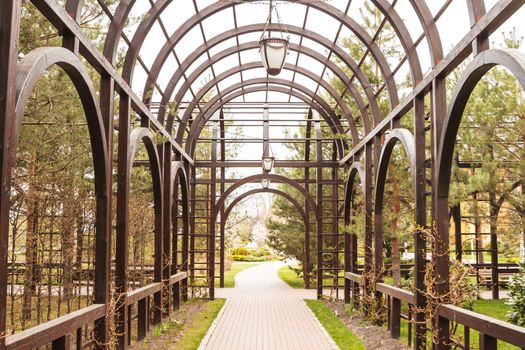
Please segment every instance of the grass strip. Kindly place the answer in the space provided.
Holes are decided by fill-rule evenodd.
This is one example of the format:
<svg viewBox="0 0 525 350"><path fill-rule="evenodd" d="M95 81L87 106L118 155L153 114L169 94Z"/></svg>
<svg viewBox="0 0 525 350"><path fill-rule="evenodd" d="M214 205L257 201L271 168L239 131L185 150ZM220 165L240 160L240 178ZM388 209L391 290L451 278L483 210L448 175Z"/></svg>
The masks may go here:
<svg viewBox="0 0 525 350"><path fill-rule="evenodd" d="M304 289L305 287L304 278L303 280L302 274L298 276L294 270L293 270L288 266L282 266L278 271L278 276L291 287L297 289Z"/></svg>
<svg viewBox="0 0 525 350"><path fill-rule="evenodd" d="M305 300L306 304L312 311L331 337L341 350L349 349L354 350L365 350L364 346L356 335L351 332L348 328L322 301L314 300Z"/></svg>
<svg viewBox="0 0 525 350"><path fill-rule="evenodd" d="M235 286L235 275L240 272L244 270L258 265L258 263L252 263L232 262L230 270L224 272L224 287L227 288L234 288ZM215 286L218 287L220 285L218 280L215 281Z"/></svg>
<svg viewBox="0 0 525 350"><path fill-rule="evenodd" d="M175 347L179 350L194 350L198 348L203 338L206 334L212 323L215 319L223 306L225 302L225 299L216 299L207 303L202 312L195 316L191 325L187 325L181 338L177 343Z"/></svg>

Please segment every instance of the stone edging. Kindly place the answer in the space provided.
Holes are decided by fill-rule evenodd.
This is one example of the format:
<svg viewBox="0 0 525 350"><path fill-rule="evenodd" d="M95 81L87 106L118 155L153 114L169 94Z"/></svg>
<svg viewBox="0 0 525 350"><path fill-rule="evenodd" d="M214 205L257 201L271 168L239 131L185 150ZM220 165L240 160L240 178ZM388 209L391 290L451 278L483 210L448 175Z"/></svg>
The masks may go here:
<svg viewBox="0 0 525 350"><path fill-rule="evenodd" d="M330 344L332 348L332 350L340 350L340 349L332 338L322 324L318 319L312 310L308 306L304 300L303 299L303 303L306 308L316 322L322 333L323 333Z"/></svg>
<svg viewBox="0 0 525 350"><path fill-rule="evenodd" d="M198 350L204 350L210 339L217 326L219 320L220 320L228 305L229 300L227 298L224 304L216 317L210 326L206 334L203 338L198 348Z"/></svg>

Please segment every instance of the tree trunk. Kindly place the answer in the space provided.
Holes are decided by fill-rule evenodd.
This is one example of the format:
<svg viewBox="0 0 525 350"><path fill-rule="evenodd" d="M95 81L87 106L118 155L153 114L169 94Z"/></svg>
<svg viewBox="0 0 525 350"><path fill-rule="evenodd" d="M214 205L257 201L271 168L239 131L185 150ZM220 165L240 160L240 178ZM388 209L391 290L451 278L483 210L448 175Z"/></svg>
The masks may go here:
<svg viewBox="0 0 525 350"><path fill-rule="evenodd" d="M392 183L391 206L392 214L390 222L390 227L392 258L392 270L393 284L398 287L402 286L401 285L401 268L400 264L401 262L399 245L398 234L398 218L400 210L400 192L399 183L394 173L394 169L390 169L392 174L391 179Z"/></svg>
<svg viewBox="0 0 525 350"><path fill-rule="evenodd" d="M477 195L478 194L474 193L473 198L473 213L475 224L475 246L477 259L476 263L480 264L484 263L484 252L479 250L483 250L483 237L481 234L481 222L479 206Z"/></svg>
<svg viewBox="0 0 525 350"><path fill-rule="evenodd" d="M62 244L62 249L63 285L63 293L67 308L67 313L71 312L73 293L73 272L75 252L74 247L74 199L73 179L70 176L68 182L64 187L65 191L63 199L63 210L61 224L62 230L61 234Z"/></svg>
<svg viewBox="0 0 525 350"><path fill-rule="evenodd" d="M25 328L26 321L31 320L32 302L32 298L35 287L35 280L34 271L36 263L37 253L37 247L36 230L38 222L37 196L36 181L36 148L32 146L29 152L29 160L27 168L28 176L27 205L27 224L25 249L26 247L25 258L24 291L22 307L22 328Z"/></svg>
<svg viewBox="0 0 525 350"><path fill-rule="evenodd" d="M76 258L75 267L74 280L78 281L82 281L89 280L90 276L83 273L83 257L84 235L84 213L82 209L77 209L76 212L77 219L76 228ZM78 291L78 295L82 295L82 284L79 283ZM80 199L88 202L86 196L80 196Z"/></svg>
<svg viewBox="0 0 525 350"><path fill-rule="evenodd" d="M498 225L497 221L498 219L498 213L499 207L496 198L496 193L494 192L489 193L490 199L490 237L491 259L492 299L499 299L498 266L498 246L497 248L498 236L497 231Z"/></svg>

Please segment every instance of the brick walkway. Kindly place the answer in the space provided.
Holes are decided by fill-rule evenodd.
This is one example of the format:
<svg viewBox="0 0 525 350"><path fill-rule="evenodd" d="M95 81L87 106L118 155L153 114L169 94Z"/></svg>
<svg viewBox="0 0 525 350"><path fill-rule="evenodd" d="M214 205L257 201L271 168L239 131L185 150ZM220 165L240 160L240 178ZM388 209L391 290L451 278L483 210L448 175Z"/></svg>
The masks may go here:
<svg viewBox="0 0 525 350"><path fill-rule="evenodd" d="M261 264L243 271L236 276L236 287L231 289L217 289L216 298L228 298L225 306L203 340L199 349L233 350L239 349L248 350L275 350L279 349L288 350L298 349L303 350L309 350L338 349L302 299L315 299L315 290L302 290L292 289L277 276L277 270L284 265L281 261Z"/></svg>

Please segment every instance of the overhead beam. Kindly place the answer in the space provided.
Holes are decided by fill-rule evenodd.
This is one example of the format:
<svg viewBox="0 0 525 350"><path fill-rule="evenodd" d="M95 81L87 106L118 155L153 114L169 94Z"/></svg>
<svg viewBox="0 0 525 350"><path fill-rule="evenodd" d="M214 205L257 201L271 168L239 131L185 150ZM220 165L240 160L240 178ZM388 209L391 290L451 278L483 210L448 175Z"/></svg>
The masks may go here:
<svg viewBox="0 0 525 350"><path fill-rule="evenodd" d="M431 89L432 83L436 78L446 76L458 66L472 51L472 43L478 36L489 36L495 31L525 3L525 0L502 0L495 5L488 13L477 22L467 34L450 52L444 59L440 62L422 79L399 105L395 108L369 133L346 155L339 161L340 165L344 165L356 155L363 152L365 145L373 141L373 139L387 129L392 121L400 118L412 108L414 99L421 94L427 94Z"/></svg>
<svg viewBox="0 0 525 350"><path fill-rule="evenodd" d="M181 154L183 158L191 164L193 164L193 160L168 132L160 122L154 117L149 109L133 91L129 85L120 75L116 70L94 45L92 41L84 35L83 31L76 21L74 21L71 17L59 3L53 0L32 0L32 2L37 8L57 29L61 34L66 30L77 38L79 42L79 50L83 57L101 74L108 74L114 79L117 91L127 94L130 98L133 109L142 116L148 118L153 128L157 130L174 149Z"/></svg>
<svg viewBox="0 0 525 350"><path fill-rule="evenodd" d="M216 162L208 161L195 161L195 167L209 167L213 166L220 167L228 167L257 168L261 168L261 161L220 161ZM332 167L338 165L338 161L331 161L325 160L320 163L313 161L298 161L276 160L273 167L278 168L280 167L285 168L292 168L315 167L320 165L323 166Z"/></svg>

